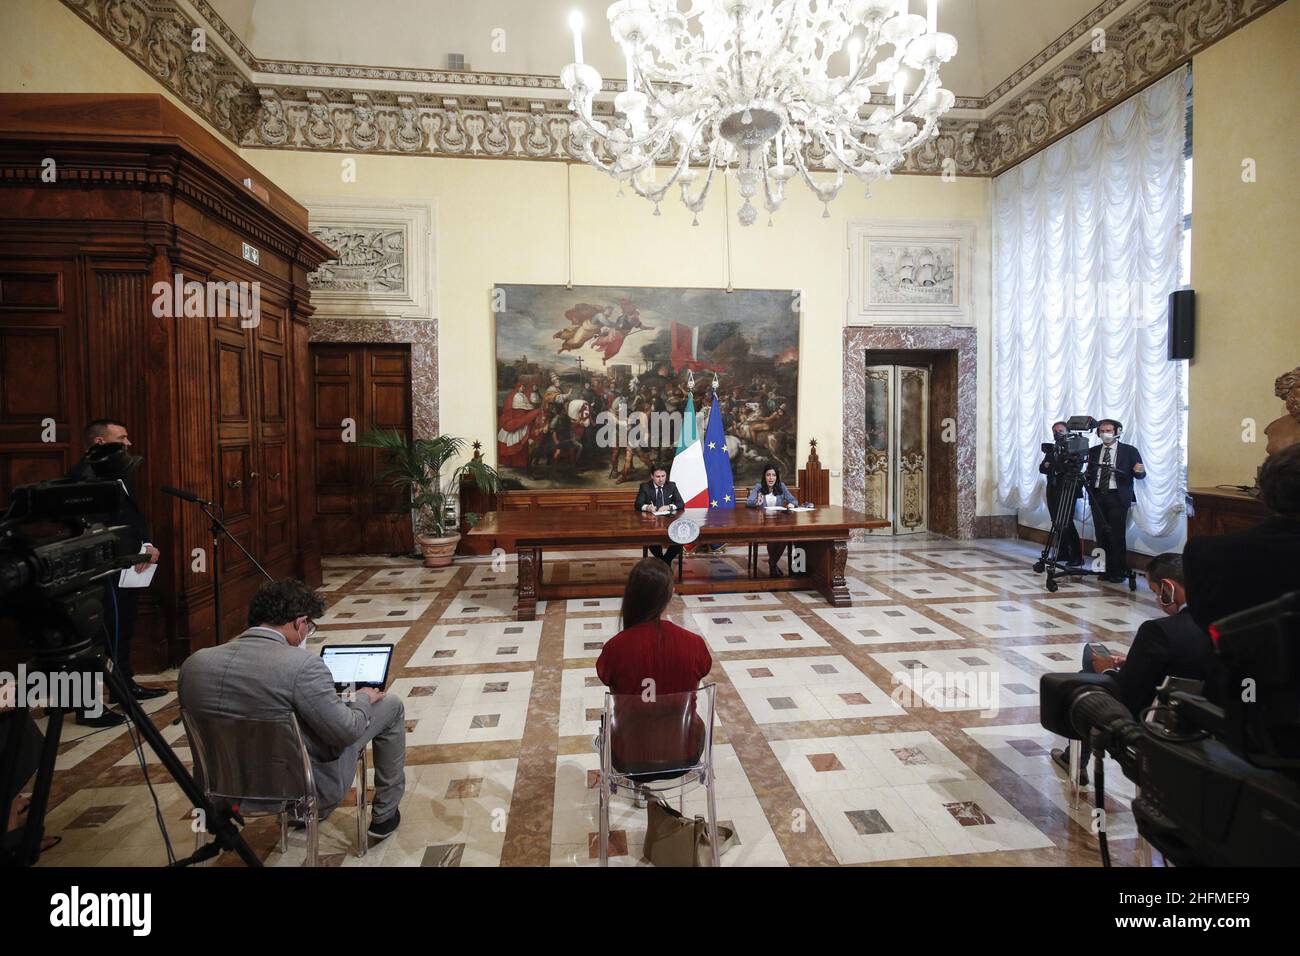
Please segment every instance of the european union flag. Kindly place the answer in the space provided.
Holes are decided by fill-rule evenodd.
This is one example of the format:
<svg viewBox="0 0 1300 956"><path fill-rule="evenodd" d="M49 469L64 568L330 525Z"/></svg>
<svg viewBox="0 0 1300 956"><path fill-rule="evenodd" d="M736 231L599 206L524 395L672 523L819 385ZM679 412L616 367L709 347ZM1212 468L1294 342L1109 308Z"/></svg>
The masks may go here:
<svg viewBox="0 0 1300 956"><path fill-rule="evenodd" d="M732 471L726 445L726 439L720 407L715 388L702 448L709 493L709 509L735 508L734 495L735 491Z"/></svg>

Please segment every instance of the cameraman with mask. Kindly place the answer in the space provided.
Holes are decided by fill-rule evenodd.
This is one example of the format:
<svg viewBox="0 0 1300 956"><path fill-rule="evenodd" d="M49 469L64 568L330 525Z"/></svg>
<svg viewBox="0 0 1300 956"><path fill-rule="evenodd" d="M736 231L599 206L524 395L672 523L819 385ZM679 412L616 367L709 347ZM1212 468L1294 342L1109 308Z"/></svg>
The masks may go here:
<svg viewBox="0 0 1300 956"><path fill-rule="evenodd" d="M1050 517L1055 520L1063 491L1063 473L1055 466L1062 449L1062 445L1068 435L1067 422L1057 421L1052 424L1053 440L1056 446L1056 452L1046 452L1038 470L1046 476L1046 498ZM1082 565L1082 551L1081 542L1074 524L1074 502L1069 505L1069 521L1062 530L1057 559L1069 567ZM1073 498L1078 501L1082 496L1082 486L1078 485Z"/></svg>
<svg viewBox="0 0 1300 956"><path fill-rule="evenodd" d="M125 489L121 511L102 518L108 525L126 525L128 542L137 553L147 553L150 559L135 566L138 573L157 563L160 552L148 542L149 536L144 517L136 504L131 476L144 459L129 453L131 444L125 424L112 419L102 418L89 422L83 433L86 451L69 476L79 480L118 479ZM115 667L136 700L144 701L164 696L168 692L158 688L146 688L136 683L131 663L131 648L141 588L120 588L116 577L110 577L105 587L105 617L109 631L110 651ZM105 710L98 718L79 713L77 723L90 726L115 726L125 721L122 716Z"/></svg>
<svg viewBox="0 0 1300 956"><path fill-rule="evenodd" d="M1117 441L1123 425L1114 419L1103 419L1097 422L1096 432L1102 443L1089 449L1085 480L1089 492L1099 543L1105 551L1105 573L1100 576L1101 580L1118 583L1128 578L1126 527L1129 508L1136 500L1134 481L1144 479L1146 475L1141 456L1136 447Z"/></svg>

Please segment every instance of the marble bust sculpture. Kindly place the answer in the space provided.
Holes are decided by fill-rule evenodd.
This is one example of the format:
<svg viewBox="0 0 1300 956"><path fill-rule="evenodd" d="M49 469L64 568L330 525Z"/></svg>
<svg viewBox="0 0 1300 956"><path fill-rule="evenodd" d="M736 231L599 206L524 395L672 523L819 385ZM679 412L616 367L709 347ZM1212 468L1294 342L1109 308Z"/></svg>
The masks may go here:
<svg viewBox="0 0 1300 956"><path fill-rule="evenodd" d="M1300 442L1300 366L1278 377L1275 383L1275 395L1285 402L1287 413L1271 422L1264 430L1268 440L1266 454L1270 455L1293 444Z"/></svg>

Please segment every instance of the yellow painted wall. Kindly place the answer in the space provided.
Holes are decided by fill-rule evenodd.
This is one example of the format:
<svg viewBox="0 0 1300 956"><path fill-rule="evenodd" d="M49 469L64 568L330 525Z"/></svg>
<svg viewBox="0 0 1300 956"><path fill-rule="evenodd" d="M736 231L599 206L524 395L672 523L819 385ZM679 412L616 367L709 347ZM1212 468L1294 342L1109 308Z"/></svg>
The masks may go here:
<svg viewBox="0 0 1300 956"><path fill-rule="evenodd" d="M297 199L327 196L434 200L437 205L441 424L444 430L494 447L493 332L488 296L495 283L564 283L567 275L566 168L562 163L357 156L357 183L344 183L340 174L343 156L246 149L242 156ZM770 229L764 217L747 229L734 221L738 200L731 183L732 284L736 288L801 289L803 306L799 398L799 458L806 456L808 438L816 438L823 463L834 471L840 470L843 397L841 336L844 323L844 247L847 218L971 219L977 222L975 301L983 330L988 328L988 180L974 179L945 183L936 178L901 177L875 186L873 199L864 199L862 188L846 186L827 220L804 186L794 185ZM722 199L716 188L696 228L679 201L665 202L656 218L651 204L630 193L619 199L613 180L585 166L572 167L573 283L580 285L726 287ZM981 465L980 513L991 512L991 472ZM987 408L987 335L981 337L981 409ZM839 500L839 478L832 480L832 500ZM982 435L988 415L979 415Z"/></svg>
<svg viewBox="0 0 1300 956"><path fill-rule="evenodd" d="M440 420L443 431L482 441L494 458L493 331L489 295L495 283L563 283L566 279L566 168L563 164L516 161L357 156L357 182L344 183L340 174L341 155L245 149L242 156L295 198L334 197L416 200L431 199L437 204L436 242L440 355ZM875 185L870 201L856 182L846 185L827 220L806 187L792 182L787 202L768 229L764 217L747 230L735 223L735 184L731 184L732 285L737 288L801 289L803 306L799 400L799 458L806 456L808 438L817 438L822 462L838 475L842 458L842 333L845 312L844 247L848 219L966 219L976 222L973 300L979 329L978 514L994 513L989 447L990 180L969 178L946 183L935 177L900 177ZM640 197L616 198L616 183L592 169L572 168L573 280L575 284L726 287L722 201L717 182L697 228L676 200L664 204L659 218ZM162 88L56 0L4 0L4 30L0 35L0 91L161 92ZM840 478L832 478L832 500L840 500Z"/></svg>
<svg viewBox="0 0 1300 956"><path fill-rule="evenodd" d="M224 141L225 137L166 89L58 0L0 0L0 92L84 93L159 93L184 109L188 115Z"/></svg>
<svg viewBox="0 0 1300 956"><path fill-rule="evenodd" d="M1256 468L1264 457L1264 426L1284 413L1282 402L1273 396L1274 378L1300 364L1300 270L1294 261L1300 245L1300 187L1295 176L1300 142L1300 1L1290 0L1197 56L1193 62L1193 200L1191 283L1197 294L1196 357L1190 365L1189 485L1252 484ZM1256 183L1242 182L1242 162L1248 158L1256 161ZM1256 443L1243 442L1243 419L1257 422Z"/></svg>

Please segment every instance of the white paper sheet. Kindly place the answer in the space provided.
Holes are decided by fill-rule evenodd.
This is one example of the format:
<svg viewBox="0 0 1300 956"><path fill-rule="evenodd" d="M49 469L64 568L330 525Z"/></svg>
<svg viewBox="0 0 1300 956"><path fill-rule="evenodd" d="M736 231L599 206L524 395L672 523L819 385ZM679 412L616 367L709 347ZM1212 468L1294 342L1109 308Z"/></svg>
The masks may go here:
<svg viewBox="0 0 1300 956"><path fill-rule="evenodd" d="M118 586L122 588L144 588L149 586L157 569L157 564L151 564L142 572L137 572L133 566L120 571ZM151 543L145 542L142 546L142 553L146 547L151 547Z"/></svg>

